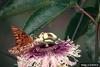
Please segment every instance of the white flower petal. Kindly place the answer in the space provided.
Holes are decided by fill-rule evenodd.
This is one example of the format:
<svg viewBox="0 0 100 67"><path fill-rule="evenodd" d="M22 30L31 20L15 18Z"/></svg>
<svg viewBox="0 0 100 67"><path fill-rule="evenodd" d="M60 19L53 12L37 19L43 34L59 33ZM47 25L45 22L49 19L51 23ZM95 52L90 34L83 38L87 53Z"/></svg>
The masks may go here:
<svg viewBox="0 0 100 67"><path fill-rule="evenodd" d="M47 56L43 58L42 62L42 66L40 67L49 67L49 61L50 63L49 56L48 58Z"/></svg>
<svg viewBox="0 0 100 67"><path fill-rule="evenodd" d="M58 63L58 62L55 56L52 56L50 57L51 67L57 67Z"/></svg>
<svg viewBox="0 0 100 67"><path fill-rule="evenodd" d="M66 59L66 64L67 64L72 66L76 64L76 60L75 62L70 61L68 57L66 57L65 61Z"/></svg>

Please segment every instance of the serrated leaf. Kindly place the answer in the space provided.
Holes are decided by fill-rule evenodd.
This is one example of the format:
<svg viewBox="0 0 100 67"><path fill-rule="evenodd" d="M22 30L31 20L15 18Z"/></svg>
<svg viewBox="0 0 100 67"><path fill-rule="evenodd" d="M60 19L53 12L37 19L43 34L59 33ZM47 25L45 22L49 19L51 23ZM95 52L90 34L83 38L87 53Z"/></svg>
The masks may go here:
<svg viewBox="0 0 100 67"><path fill-rule="evenodd" d="M28 20L25 25L23 30L27 33L30 34L35 34L33 33L37 32L43 28L48 24L49 24L52 19L53 21L53 19L64 11L66 7L72 7L74 3L75 5L76 1L74 0L75 1L71 0L54 0L53 2L52 0L50 6L42 8L34 13L32 15Z"/></svg>
<svg viewBox="0 0 100 67"><path fill-rule="evenodd" d="M22 13L26 11L30 10L34 9L32 10L36 9L42 5L42 0L12 0L12 3L11 3L5 7L0 11L0 17L5 17L18 14L18 13Z"/></svg>

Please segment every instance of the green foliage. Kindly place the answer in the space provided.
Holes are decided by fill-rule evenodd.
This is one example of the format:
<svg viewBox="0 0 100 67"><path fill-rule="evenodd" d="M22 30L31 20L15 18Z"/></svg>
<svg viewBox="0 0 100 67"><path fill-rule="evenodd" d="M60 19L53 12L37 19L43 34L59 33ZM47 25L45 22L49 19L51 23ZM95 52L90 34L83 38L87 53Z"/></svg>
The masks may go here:
<svg viewBox="0 0 100 67"><path fill-rule="evenodd" d="M83 63L84 63L84 61L91 63L95 61L93 61L93 56L95 56L94 53L95 55L94 51L93 46L94 48L93 43L95 42L94 38L96 34L95 29L93 28L96 28L96 24L95 27L93 27L94 25L89 29L91 23L93 23L89 17L85 15L83 11L83 13L81 12L77 12L77 14L73 8L76 6L76 3L79 4L80 7L85 10L87 14L88 14L92 17L93 17L96 22L96 23L100 23L100 1L98 0L4 0L4 3L3 0L2 1L2 5L0 2L0 20L1 22L2 18L6 20L5 21L10 18L16 15L26 12L30 11L32 12L31 16L29 13L29 17L28 19L23 26L24 26L23 29L26 33L30 35L32 34L39 33L37 32L44 30L42 29L48 25L48 24L52 23L53 20L65 11L66 11L67 7L69 9L71 8L73 10L74 16L72 16L72 17L68 23L69 23L68 25L66 24L65 35L65 40L66 40L68 35L72 40L77 40L77 42L81 40L81 44L80 44L83 51L83 57L82 57L80 62ZM1 29L6 27L7 26L3 23L5 27L2 27ZM95 48L95 52L99 50ZM83 39L80 38L83 36ZM0 66L0 67L4 67L5 66ZM77 9L78 11L78 8L74 8ZM89 31L90 29L92 31ZM17 67L17 65L14 66ZM1 55L1 51L0 53ZM88 62L87 60L88 58ZM2 62L1 60L0 62ZM79 66L78 64L77 66ZM83 2L84 1L86 2ZM56 25L55 26L56 28ZM98 47L98 44L97 45Z"/></svg>
<svg viewBox="0 0 100 67"><path fill-rule="evenodd" d="M57 0L59 1L53 1L49 6L42 8L34 13L32 15L28 20L26 23L24 27L24 31L29 34L33 34L38 31L42 29L44 27L49 23L52 21L50 20L52 20L57 16L62 13L65 9L66 8L73 6L73 4L77 3L74 1L73 3L69 3L72 1L62 0L63 1Z"/></svg>
<svg viewBox="0 0 100 67"><path fill-rule="evenodd" d="M68 36L72 39L74 40L78 38L86 32L88 27L89 22L89 18L83 14L79 13L76 13L74 17L73 15L73 18L72 18L68 27L65 33L65 41L67 39L67 35Z"/></svg>
<svg viewBox="0 0 100 67"><path fill-rule="evenodd" d="M42 1L40 0L12 0L12 3L7 5L8 6L6 6L0 11L0 15L1 17L5 17L18 14L21 13L22 13L29 10L33 10L41 6L42 5Z"/></svg>
<svg viewBox="0 0 100 67"><path fill-rule="evenodd" d="M68 35L71 39L75 40L78 39L78 38L86 33L88 28L88 23L89 25L90 20L87 16L81 13L76 13L72 18L69 23L69 24L65 33L65 41L67 38ZM89 15L96 14L96 12L93 7L88 7L84 9L89 13L91 14Z"/></svg>

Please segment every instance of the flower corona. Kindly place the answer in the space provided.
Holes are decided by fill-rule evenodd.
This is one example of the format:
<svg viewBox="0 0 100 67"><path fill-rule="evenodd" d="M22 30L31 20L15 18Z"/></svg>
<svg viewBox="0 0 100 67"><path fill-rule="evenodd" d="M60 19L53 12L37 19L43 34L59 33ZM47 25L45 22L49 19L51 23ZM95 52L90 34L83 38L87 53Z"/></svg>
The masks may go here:
<svg viewBox="0 0 100 67"><path fill-rule="evenodd" d="M21 30L20 29L16 27L12 27L12 31L14 36L16 40L16 46L10 49L9 51L10 53L15 55L17 58L18 67L67 67L71 66L76 65L76 63L79 61L75 58L82 56L79 53L82 51L78 49L79 47L79 45L75 45L73 41L72 40L68 38L65 42L65 40L62 40L55 35L55 34L48 32L43 32L37 37L33 38L30 36L29 36ZM72 59L74 60L69 60Z"/></svg>

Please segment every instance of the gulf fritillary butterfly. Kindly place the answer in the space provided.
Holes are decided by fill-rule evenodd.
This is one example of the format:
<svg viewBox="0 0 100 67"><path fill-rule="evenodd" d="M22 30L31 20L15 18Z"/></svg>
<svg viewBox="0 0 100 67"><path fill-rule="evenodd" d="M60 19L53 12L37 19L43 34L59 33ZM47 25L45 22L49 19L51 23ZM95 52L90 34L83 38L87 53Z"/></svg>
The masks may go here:
<svg viewBox="0 0 100 67"><path fill-rule="evenodd" d="M40 36L34 39L30 36L28 35L19 28L16 26L12 26L11 30L12 30L13 35L15 39L16 46L10 49L9 50L10 53L14 55L18 55L18 56L22 55L27 52L36 45L38 45L39 42L40 44L40 42L45 44L48 45L47 43L55 42L52 40L57 40L57 36L52 33L45 33L43 32L39 35Z"/></svg>
<svg viewBox="0 0 100 67"><path fill-rule="evenodd" d="M10 49L9 50L10 53L14 55L20 55L26 53L28 51L29 51L30 48L34 47L35 42L34 44L33 41L32 37L31 37L24 32L19 28L16 26L12 26L11 30L12 30L13 35L15 39L16 46Z"/></svg>

